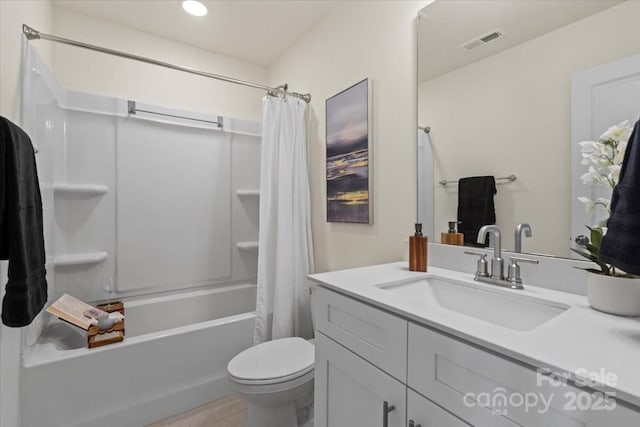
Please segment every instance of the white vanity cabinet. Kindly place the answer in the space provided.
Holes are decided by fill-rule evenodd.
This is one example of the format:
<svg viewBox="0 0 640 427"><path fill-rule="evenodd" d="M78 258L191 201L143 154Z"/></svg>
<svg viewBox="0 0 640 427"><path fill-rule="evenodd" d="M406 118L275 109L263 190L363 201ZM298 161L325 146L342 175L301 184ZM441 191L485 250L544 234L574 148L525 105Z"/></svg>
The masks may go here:
<svg viewBox="0 0 640 427"><path fill-rule="evenodd" d="M407 374L408 322L404 319L340 294L320 288L314 294L314 310L318 333L316 340L315 393L315 427L392 427L419 426L459 427L468 425L449 413L413 391L407 389L406 382Z"/></svg>
<svg viewBox="0 0 640 427"><path fill-rule="evenodd" d="M315 427L349 426L358 427L371 427L375 426L406 427L407 321L378 309L320 287L314 294L314 310L317 333L316 341L315 392ZM387 410L384 414L385 402Z"/></svg>
<svg viewBox="0 0 640 427"><path fill-rule="evenodd" d="M354 427L370 427L377 426L400 427L406 426L405 416L406 412L406 404L405 400L406 386L324 335L320 332L316 338L315 397L315 427L345 426Z"/></svg>
<svg viewBox="0 0 640 427"><path fill-rule="evenodd" d="M325 288L319 288L314 294L314 306L318 335L316 341L315 402L315 427L322 427L461 427L465 426L488 427L580 427L640 427L640 413L619 404L613 408L612 402L603 400L600 395L591 391L552 381L532 368L496 353L407 320L402 317ZM579 410L586 405L597 409L593 410Z"/></svg>

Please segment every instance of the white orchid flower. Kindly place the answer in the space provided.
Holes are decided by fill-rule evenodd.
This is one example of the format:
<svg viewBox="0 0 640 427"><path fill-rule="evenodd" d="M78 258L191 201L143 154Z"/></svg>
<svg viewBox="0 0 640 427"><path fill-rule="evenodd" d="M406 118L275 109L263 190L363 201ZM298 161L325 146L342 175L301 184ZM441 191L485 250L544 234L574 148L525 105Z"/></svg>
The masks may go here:
<svg viewBox="0 0 640 427"><path fill-rule="evenodd" d="M587 166L591 164L591 158L592 158L590 154L582 153L582 158L581 165Z"/></svg>
<svg viewBox="0 0 640 427"><path fill-rule="evenodd" d="M584 166L589 166L588 173L582 175L581 179L585 185L598 185L606 182L613 188L619 179L620 167L623 162L629 136L632 131L628 119L618 124L610 127L600 137L599 142L591 141L585 141L579 142L581 149L582 157L581 164Z"/></svg>
<svg viewBox="0 0 640 427"><path fill-rule="evenodd" d="M581 202L587 204L592 202L590 198L585 196L579 196L578 199Z"/></svg>
<svg viewBox="0 0 640 427"><path fill-rule="evenodd" d="M618 146L618 150L622 152L626 151L627 146L629 141L629 137L628 139L623 140L619 142Z"/></svg>
<svg viewBox="0 0 640 427"><path fill-rule="evenodd" d="M597 198L595 203L593 204L597 205L602 206L602 208L609 212L610 212L610 208L611 200L606 198Z"/></svg>
<svg viewBox="0 0 640 427"><path fill-rule="evenodd" d="M587 215L591 214L595 205L593 201L589 198L584 196L581 196L577 199L585 205L585 212Z"/></svg>
<svg viewBox="0 0 640 427"><path fill-rule="evenodd" d="M581 176L581 179L584 184L598 185L602 183L604 181L604 177L592 166L590 166L589 171Z"/></svg>
<svg viewBox="0 0 640 427"><path fill-rule="evenodd" d="M593 150L597 143L593 141L583 141L578 143L581 147L581 151L584 153L593 151Z"/></svg>
<svg viewBox="0 0 640 427"><path fill-rule="evenodd" d="M579 178L586 185L600 185L604 183L613 189L619 181L623 161L632 129L627 119L619 124L609 127L600 137L598 141L583 141L579 142L582 157L581 164L588 167L588 171ZM585 205L585 211L587 215L591 214L595 208L603 208L610 216L611 212L611 200L606 198L596 198L595 201L588 197L581 196L577 199ZM608 216L598 224L602 228L607 222Z"/></svg>
<svg viewBox="0 0 640 427"><path fill-rule="evenodd" d="M595 185L600 184L600 180L598 175L594 175L590 173L586 173L582 175L580 179L582 180L583 184L588 185Z"/></svg>
<svg viewBox="0 0 640 427"><path fill-rule="evenodd" d="M631 130L629 124L629 120L625 120L617 125L611 126L600 136L599 140L607 140L612 139L616 141L628 140Z"/></svg>
<svg viewBox="0 0 640 427"><path fill-rule="evenodd" d="M587 215L591 214L596 206L600 206L608 212L610 213L610 199L604 198L598 198L594 201L588 197L581 196L577 199L585 205L585 212Z"/></svg>
<svg viewBox="0 0 640 427"><path fill-rule="evenodd" d="M609 171L608 178L616 185L619 181L620 173L621 169L621 165L617 164L614 164L608 167Z"/></svg>
<svg viewBox="0 0 640 427"><path fill-rule="evenodd" d="M626 151L627 146L628 144L628 140L624 141L621 141L618 146L618 150L615 154L613 163L621 165L623 162Z"/></svg>
<svg viewBox="0 0 640 427"><path fill-rule="evenodd" d="M609 159L611 158L604 154L599 156L593 160L594 165L596 166L600 169L607 169L613 163Z"/></svg>

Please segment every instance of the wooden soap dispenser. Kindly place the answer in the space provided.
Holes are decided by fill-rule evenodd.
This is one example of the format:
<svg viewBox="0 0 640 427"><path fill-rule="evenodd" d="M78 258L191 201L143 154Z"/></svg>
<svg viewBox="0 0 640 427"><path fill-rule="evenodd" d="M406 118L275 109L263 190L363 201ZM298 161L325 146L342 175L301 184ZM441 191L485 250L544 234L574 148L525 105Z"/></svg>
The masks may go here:
<svg viewBox="0 0 640 427"><path fill-rule="evenodd" d="M464 243L464 234L456 231L456 225L462 223L459 221L448 221L449 228L447 233L441 233L441 244L457 245L462 246Z"/></svg>
<svg viewBox="0 0 640 427"><path fill-rule="evenodd" d="M415 223L415 234L409 237L409 267L410 271L414 271L427 272L427 262L428 240L422 233L422 223Z"/></svg>

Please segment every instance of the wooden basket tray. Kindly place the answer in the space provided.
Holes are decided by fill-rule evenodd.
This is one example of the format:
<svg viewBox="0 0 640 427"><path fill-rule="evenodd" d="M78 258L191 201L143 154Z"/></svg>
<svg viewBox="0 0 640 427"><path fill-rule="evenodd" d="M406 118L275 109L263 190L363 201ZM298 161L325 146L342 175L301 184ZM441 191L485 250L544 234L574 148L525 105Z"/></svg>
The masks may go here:
<svg viewBox="0 0 640 427"><path fill-rule="evenodd" d="M113 327L104 331L99 330L96 326L91 326L87 332L88 348L93 348L115 343L123 341L125 334L125 318L122 321L115 323ZM124 304L121 302L112 302L114 303L98 305L95 307L106 312L113 312L117 311L124 315Z"/></svg>

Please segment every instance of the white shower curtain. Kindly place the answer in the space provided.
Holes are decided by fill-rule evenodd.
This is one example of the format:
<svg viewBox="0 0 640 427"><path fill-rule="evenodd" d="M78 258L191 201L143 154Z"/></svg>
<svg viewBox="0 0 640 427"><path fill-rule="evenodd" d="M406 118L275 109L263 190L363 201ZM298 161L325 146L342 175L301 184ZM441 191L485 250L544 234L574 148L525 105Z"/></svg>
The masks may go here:
<svg viewBox="0 0 640 427"><path fill-rule="evenodd" d="M307 274L314 273L313 250L311 230L309 183L307 161L305 118L306 104L303 100L289 96L283 98L266 96L263 101L263 121L261 163L259 245L257 281L257 316L254 334L254 344L274 339L293 336L311 337L312 331Z"/></svg>

